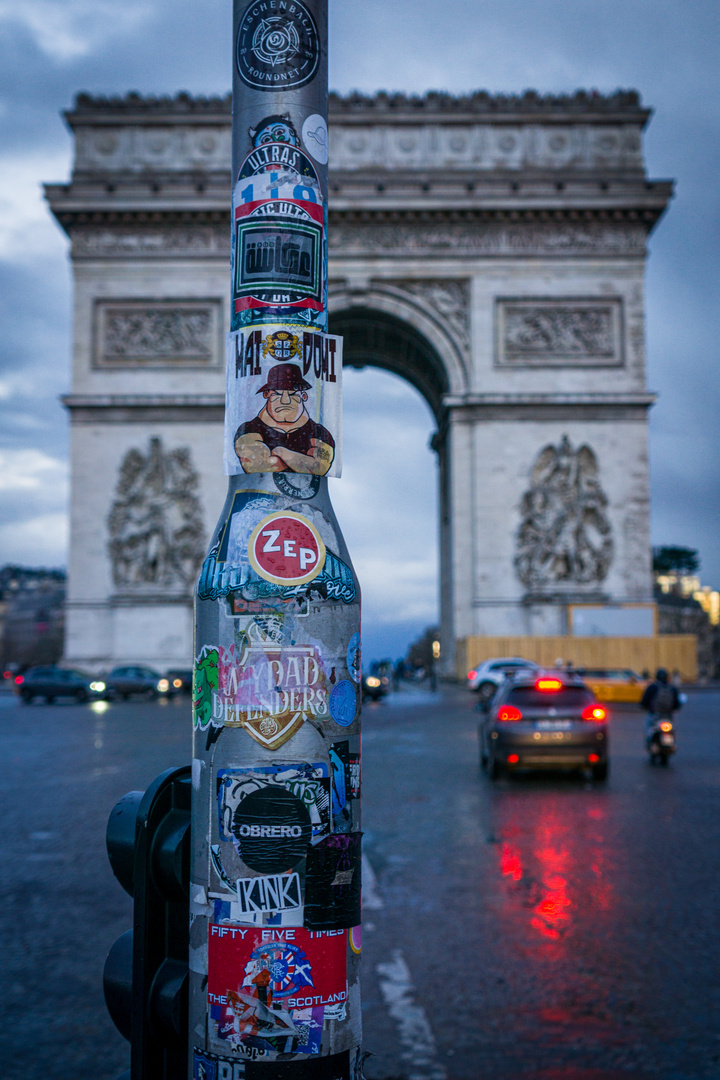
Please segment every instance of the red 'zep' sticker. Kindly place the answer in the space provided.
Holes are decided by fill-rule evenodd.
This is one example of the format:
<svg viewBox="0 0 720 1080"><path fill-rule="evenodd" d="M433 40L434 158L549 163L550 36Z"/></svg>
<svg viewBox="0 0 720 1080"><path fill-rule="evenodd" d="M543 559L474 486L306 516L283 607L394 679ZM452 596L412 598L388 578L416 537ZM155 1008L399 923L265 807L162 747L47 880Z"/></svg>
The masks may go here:
<svg viewBox="0 0 720 1080"><path fill-rule="evenodd" d="M262 519L252 532L249 542L249 560L256 572L266 580L283 585L298 585L308 582L317 576L323 568L326 552L325 546L318 532L308 519L290 510L271 514Z"/></svg>

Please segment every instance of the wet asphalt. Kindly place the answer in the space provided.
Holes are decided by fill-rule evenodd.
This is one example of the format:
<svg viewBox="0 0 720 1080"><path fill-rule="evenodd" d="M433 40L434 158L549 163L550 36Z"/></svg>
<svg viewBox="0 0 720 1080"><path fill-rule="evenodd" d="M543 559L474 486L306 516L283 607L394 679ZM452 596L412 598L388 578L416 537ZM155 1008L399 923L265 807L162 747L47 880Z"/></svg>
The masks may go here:
<svg viewBox="0 0 720 1080"><path fill-rule="evenodd" d="M518 776L493 783L479 772L474 698L461 688L444 688L434 695L415 685L364 710L364 776L366 877L362 958L367 1080L521 1080L695 1080L720 1077L720 692L694 691L678 720L678 754L666 770L650 766L642 748L642 715L634 709L612 710L610 776L606 785L564 775ZM0 697L0 737L5 778L0 790L0 971L0 1076L5 1080L114 1080L128 1065L128 1047L106 1016L101 981L106 949L130 923L131 902L112 876L103 847L106 821L114 802L128 790L144 788L161 770L190 761L190 723L187 697L163 704L120 703L104 708L65 704L23 706L4 693Z"/></svg>

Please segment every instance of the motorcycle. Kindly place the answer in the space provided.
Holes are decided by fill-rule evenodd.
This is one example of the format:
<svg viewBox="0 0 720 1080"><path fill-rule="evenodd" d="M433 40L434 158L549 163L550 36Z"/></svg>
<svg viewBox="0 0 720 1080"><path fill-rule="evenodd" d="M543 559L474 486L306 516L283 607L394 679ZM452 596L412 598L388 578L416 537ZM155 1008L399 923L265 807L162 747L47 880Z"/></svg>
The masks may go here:
<svg viewBox="0 0 720 1080"><path fill-rule="evenodd" d="M672 716L654 716L646 733L646 747L650 756L650 764L659 764L663 766L667 766L669 759L676 750L676 742L674 725Z"/></svg>

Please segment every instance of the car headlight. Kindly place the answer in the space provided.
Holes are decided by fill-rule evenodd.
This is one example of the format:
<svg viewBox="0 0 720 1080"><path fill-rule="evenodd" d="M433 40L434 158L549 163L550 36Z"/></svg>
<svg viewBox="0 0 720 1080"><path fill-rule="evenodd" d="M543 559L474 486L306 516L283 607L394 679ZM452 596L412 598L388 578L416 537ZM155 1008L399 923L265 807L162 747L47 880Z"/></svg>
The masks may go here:
<svg viewBox="0 0 720 1080"><path fill-rule="evenodd" d="M173 686L178 689L182 687L182 680L179 678L177 678L173 680Z"/></svg>
<svg viewBox="0 0 720 1080"><path fill-rule="evenodd" d="M373 676L369 676L366 680L367 687L374 688L380 687L381 683L380 679Z"/></svg>
<svg viewBox="0 0 720 1080"><path fill-rule="evenodd" d="M158 681L157 686L158 691L162 693L166 693L169 689L169 683L167 679L163 678Z"/></svg>
<svg viewBox="0 0 720 1080"><path fill-rule="evenodd" d="M105 691L106 687L105 682L101 681L94 681L89 684L92 691L97 692L101 692Z"/></svg>

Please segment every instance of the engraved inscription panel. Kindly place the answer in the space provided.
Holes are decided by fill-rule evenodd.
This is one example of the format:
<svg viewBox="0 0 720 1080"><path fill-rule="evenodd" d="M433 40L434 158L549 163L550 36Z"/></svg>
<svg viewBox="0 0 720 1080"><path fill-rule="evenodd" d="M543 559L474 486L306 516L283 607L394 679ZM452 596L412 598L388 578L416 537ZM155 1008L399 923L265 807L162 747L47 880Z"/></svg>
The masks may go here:
<svg viewBox="0 0 720 1080"><path fill-rule="evenodd" d="M119 301L100 301L96 303L94 366L103 368L180 366L185 367L218 367L222 361L221 323L222 305L220 300L174 301L123 300Z"/></svg>
<svg viewBox="0 0 720 1080"><path fill-rule="evenodd" d="M496 301L497 350L496 359L497 366L507 367L586 366L620 366L624 363L622 343L622 300L618 298L503 299Z"/></svg>

